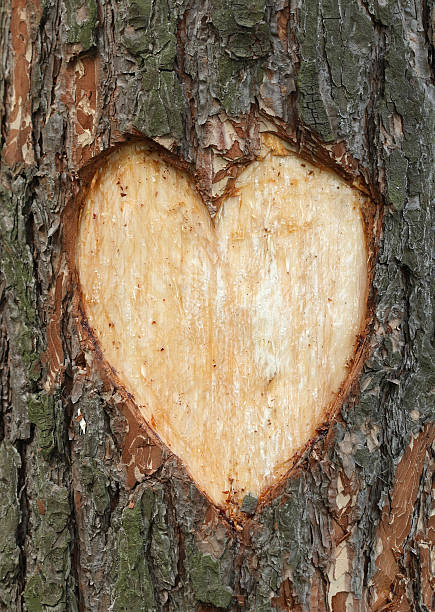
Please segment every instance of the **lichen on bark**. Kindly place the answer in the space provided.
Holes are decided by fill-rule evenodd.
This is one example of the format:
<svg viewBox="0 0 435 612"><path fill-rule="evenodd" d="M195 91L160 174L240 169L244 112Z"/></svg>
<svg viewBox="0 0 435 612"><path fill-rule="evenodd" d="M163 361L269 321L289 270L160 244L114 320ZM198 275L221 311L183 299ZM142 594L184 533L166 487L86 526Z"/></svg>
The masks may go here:
<svg viewBox="0 0 435 612"><path fill-rule="evenodd" d="M0 444L0 495L2 500L0 514L0 605L6 609L13 609L18 595L19 586L18 584L20 553L16 535L21 516L18 494L18 484L19 480L18 471L21 466L21 459L19 453L9 441L3 440Z"/></svg>

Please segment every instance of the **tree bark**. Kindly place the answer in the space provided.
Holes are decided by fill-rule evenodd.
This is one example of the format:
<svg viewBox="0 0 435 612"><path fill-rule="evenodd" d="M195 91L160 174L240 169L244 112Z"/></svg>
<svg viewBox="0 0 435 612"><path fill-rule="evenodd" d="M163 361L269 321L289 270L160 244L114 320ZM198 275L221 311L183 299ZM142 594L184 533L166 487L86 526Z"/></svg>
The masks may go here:
<svg viewBox="0 0 435 612"><path fill-rule="evenodd" d="M430 523L434 432L433 389L433 310L430 288L433 175L434 79L433 64L434 10L428 2L360 0L254 0L193 2L189 0L5 0L0 7L1 243L0 596L0 609L39 611L174 610L427 611L435 608L430 552L435 526ZM335 416L304 451L287 477L240 523L229 520L195 487L181 464L137 419L134 407L99 367L80 323L77 279L67 254L81 195L102 155L128 139L152 139L188 165L211 212L237 166L256 158L261 131L275 131L305 157L330 167L368 192L376 204L379 233L370 297L372 316L364 348L364 364Z"/></svg>

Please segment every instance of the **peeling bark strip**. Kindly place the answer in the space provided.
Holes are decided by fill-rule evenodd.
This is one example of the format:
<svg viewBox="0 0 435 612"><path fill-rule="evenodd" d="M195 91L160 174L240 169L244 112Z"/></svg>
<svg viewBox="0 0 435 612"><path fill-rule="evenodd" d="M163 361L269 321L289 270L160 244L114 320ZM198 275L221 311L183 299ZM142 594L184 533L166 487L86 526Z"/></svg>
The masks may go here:
<svg viewBox="0 0 435 612"><path fill-rule="evenodd" d="M434 129L433 9L428 2L340 0L256 0L192 2L188 0L49 0L45 2L8 0L0 4L0 263L0 495L0 608L9 611L118 610L193 611L219 609L263 612L272 610L333 611L409 610L423 612L435 608L428 546L431 541L430 476L433 409L433 305L431 287L433 168L431 140ZM348 390L336 422L317 437L273 495L256 506L255 499L247 499L244 525L228 521L195 487L175 457L157 446L147 430L135 421L133 404L116 389L78 333L75 279L65 251L79 193L88 189L94 159L104 160L114 146L132 138L157 140L190 170L212 214L221 196L230 192L240 169L259 155L262 132L276 132L307 160L333 169L347 181L365 189L377 204L377 215L366 220L371 234L382 235L378 252L370 250L372 323L361 371Z"/></svg>
<svg viewBox="0 0 435 612"><path fill-rule="evenodd" d="M385 609L392 604L403 609L409 600L408 594L414 587L413 581L417 581L422 597L422 602L428 610L433 609L435 602L435 576L429 559L433 553L435 545L434 533L435 529L434 517L431 512L435 500L431 499L435 464L434 459L434 449L430 447L435 438L435 426L432 422L418 435L412 439L397 467L395 483L391 498L384 508L377 534L379 555L376 562L378 570L373 578L374 595L372 607L375 611ZM418 560L415 568L406 568L409 563L407 557L415 554Z"/></svg>
<svg viewBox="0 0 435 612"><path fill-rule="evenodd" d="M13 0L11 8L10 19L11 49L14 58L13 67L13 74L10 93L7 100L8 110L8 127L6 140L2 154L6 163L10 165L21 162L31 165L34 161L31 139L32 135L32 121L30 103L31 84L30 79L33 57L31 40L32 18L33 6L28 6L25 0Z"/></svg>

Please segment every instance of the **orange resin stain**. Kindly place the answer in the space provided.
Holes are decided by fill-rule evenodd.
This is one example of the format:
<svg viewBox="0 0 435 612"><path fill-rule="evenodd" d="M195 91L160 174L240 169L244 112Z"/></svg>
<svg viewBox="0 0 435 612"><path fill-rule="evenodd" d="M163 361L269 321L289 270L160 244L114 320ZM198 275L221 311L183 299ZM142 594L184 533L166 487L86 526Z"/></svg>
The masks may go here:
<svg viewBox="0 0 435 612"><path fill-rule="evenodd" d="M107 363L114 369L119 383L132 395L143 416L167 446L181 459L197 484L218 505L225 506L228 499L238 506L247 492L258 495L288 471L292 458L310 439L324 419L348 373L348 367L365 317L368 270L361 207L365 205L364 197L331 172L311 165L287 149L282 141L269 135L263 138L262 156L239 175L233 194L225 200L213 221L188 176L142 144L128 145L113 153L94 177L80 217L77 250L77 264L86 315Z"/></svg>
<svg viewBox="0 0 435 612"><path fill-rule="evenodd" d="M98 122L98 97L100 61L96 55L77 58L71 62L63 73L64 85L63 101L68 108L72 121L73 131L72 135L73 145L71 149L74 164L78 167L83 166L94 156L100 152L100 144L96 138L96 130Z"/></svg>

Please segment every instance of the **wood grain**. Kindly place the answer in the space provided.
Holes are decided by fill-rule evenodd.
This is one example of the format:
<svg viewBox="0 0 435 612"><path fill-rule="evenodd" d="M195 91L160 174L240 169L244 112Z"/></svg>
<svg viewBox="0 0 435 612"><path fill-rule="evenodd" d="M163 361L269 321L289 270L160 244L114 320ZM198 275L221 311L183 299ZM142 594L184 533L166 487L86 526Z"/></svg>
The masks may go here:
<svg viewBox="0 0 435 612"><path fill-rule="evenodd" d="M294 454L303 447L326 417L327 411L345 379L365 313L367 286L367 256L361 210L365 198L330 171L312 166L287 149L279 138L265 135L261 157L241 173L232 192L212 220L189 176L139 143L118 149L95 175L81 215L77 253L78 267L87 317L108 363L115 370L118 381L132 394L143 415L161 439L183 462L202 490L218 505L239 504L247 492L258 495L288 471Z"/></svg>

